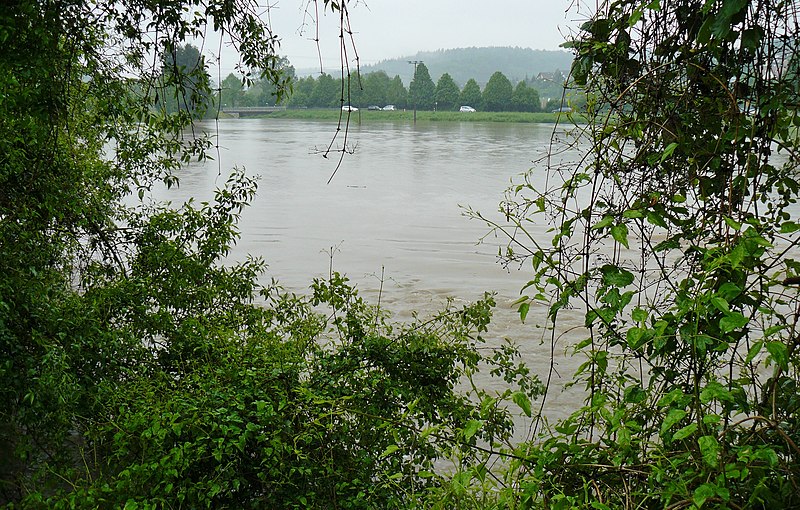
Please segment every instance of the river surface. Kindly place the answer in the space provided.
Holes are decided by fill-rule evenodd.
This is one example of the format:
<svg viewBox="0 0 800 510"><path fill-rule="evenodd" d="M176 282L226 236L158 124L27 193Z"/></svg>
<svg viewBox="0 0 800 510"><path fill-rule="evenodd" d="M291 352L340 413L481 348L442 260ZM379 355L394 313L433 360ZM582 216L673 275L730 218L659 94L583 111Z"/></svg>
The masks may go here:
<svg viewBox="0 0 800 510"><path fill-rule="evenodd" d="M286 290L305 293L313 277L328 275L330 267L347 275L365 297L375 303L382 285L381 304L401 320L416 310L424 314L440 309L450 296L461 304L481 298L485 291L497 292L498 309L487 341L498 345L506 336L519 344L527 362L544 381L549 372L551 344L536 325L544 322L544 308L531 310L526 324L522 324L512 305L530 276L529 268L505 268L498 262L498 250L508 240L491 236L480 241L490 230L486 223L465 216L465 205L501 222L504 216L497 210L510 181L535 166L548 148L552 135L560 136L552 124L477 123L350 123L345 146L354 153L346 154L333 180L327 183L338 163L339 153L321 155L336 133L336 123L267 119L226 119L202 127L218 135L219 153L215 162L190 165L179 173L180 187L155 191L155 198L179 204L188 199L209 200L215 188L223 186L232 167L244 167L249 175L260 175L258 195L240 217L241 238L230 257L240 261L249 254L263 257L269 266L263 282L276 278ZM573 362L560 357L545 410L551 418L563 416L580 404L580 395L559 391L574 369ZM561 325L580 327L583 317L575 316ZM332 144L340 149L345 141L341 131ZM567 344L559 344L555 349L562 355ZM543 234L546 226L535 226Z"/></svg>

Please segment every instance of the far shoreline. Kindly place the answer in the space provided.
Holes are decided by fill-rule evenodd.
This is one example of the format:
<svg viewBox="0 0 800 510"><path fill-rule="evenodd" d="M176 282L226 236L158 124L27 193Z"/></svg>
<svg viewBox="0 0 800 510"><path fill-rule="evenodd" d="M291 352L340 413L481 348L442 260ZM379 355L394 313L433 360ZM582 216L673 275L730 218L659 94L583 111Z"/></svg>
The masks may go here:
<svg viewBox="0 0 800 510"><path fill-rule="evenodd" d="M417 121L428 122L493 122L516 123L551 123L562 122L572 124L582 120L580 115L568 113L533 112L489 112L423 111L417 110L416 115ZM260 114L241 116L240 119L257 118L274 118L285 119L347 121L351 123L370 122L414 122L414 110L379 111L363 109L350 112L334 109L291 109L287 108ZM237 118L221 110L218 118Z"/></svg>

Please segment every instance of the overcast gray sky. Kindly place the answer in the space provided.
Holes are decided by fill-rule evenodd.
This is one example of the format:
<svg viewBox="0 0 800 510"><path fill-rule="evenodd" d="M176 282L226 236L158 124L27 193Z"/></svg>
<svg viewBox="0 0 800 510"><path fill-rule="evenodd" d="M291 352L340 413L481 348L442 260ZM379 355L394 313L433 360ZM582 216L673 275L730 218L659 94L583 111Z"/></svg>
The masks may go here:
<svg viewBox="0 0 800 510"><path fill-rule="evenodd" d="M349 4L350 20L356 49L362 65L373 64L382 60L413 55L417 52L466 47L499 46L517 46L525 48L555 50L585 17L585 10L579 13L574 0L395 0L351 0ZM272 27L282 40L279 54L287 57L296 69L319 68L319 58L315 36L314 19L306 13L314 6L307 0L266 0L270 2L269 15ZM319 48L325 73L339 69L339 14L328 11L320 16L319 30L320 40ZM234 55L223 50L222 77L233 70L236 61ZM355 53L348 43L348 59L354 64ZM206 51L216 51L217 45L206 44ZM319 0L320 9L324 3Z"/></svg>

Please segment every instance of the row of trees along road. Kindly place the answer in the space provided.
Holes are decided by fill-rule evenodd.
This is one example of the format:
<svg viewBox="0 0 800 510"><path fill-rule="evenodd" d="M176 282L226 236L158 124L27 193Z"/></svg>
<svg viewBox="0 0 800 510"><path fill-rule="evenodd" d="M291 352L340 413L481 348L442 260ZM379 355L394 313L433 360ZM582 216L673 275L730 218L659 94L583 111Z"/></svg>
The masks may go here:
<svg viewBox="0 0 800 510"><path fill-rule="evenodd" d="M501 72L494 72L482 91L476 80L470 79L461 89L448 73L443 74L435 84L423 62L416 66L415 75L407 89L398 75L391 79L383 70L362 75L353 72L343 80L327 74L299 79L294 83L292 92L283 103L289 107L334 108L342 105L342 98L348 104L361 107L392 104L399 108L411 108L415 106L421 110L456 110L462 105L469 105L481 110L533 112L542 111L539 92L522 80L515 85ZM221 107L254 106L276 105L274 86L262 80L256 81L246 88L241 78L231 73L221 82L220 99ZM284 60L284 67L290 76L294 76L294 70Z"/></svg>

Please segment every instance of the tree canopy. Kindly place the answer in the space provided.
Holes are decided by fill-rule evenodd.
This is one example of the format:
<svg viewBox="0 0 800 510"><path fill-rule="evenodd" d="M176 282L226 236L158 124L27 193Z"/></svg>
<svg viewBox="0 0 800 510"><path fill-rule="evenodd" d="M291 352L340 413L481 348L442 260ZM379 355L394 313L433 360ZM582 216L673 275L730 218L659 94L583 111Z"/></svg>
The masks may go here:
<svg viewBox="0 0 800 510"><path fill-rule="evenodd" d="M472 106L481 104L482 96L480 88L478 84L474 79L469 79L466 83L463 88L460 95L460 103L463 105L468 105Z"/></svg>
<svg viewBox="0 0 800 510"><path fill-rule="evenodd" d="M448 73L444 73L440 78L436 84L435 99L437 109L442 110L452 110L458 108L460 90L453 79Z"/></svg>
<svg viewBox="0 0 800 510"><path fill-rule="evenodd" d="M408 92L410 104L419 109L428 110L432 110L434 105L436 87L430 76L427 68L424 63L417 63L415 66L415 72L414 77L409 85Z"/></svg>
<svg viewBox="0 0 800 510"><path fill-rule="evenodd" d="M488 111L510 111L512 104L513 87L511 83L505 75L498 71L491 76L482 94L482 107Z"/></svg>

